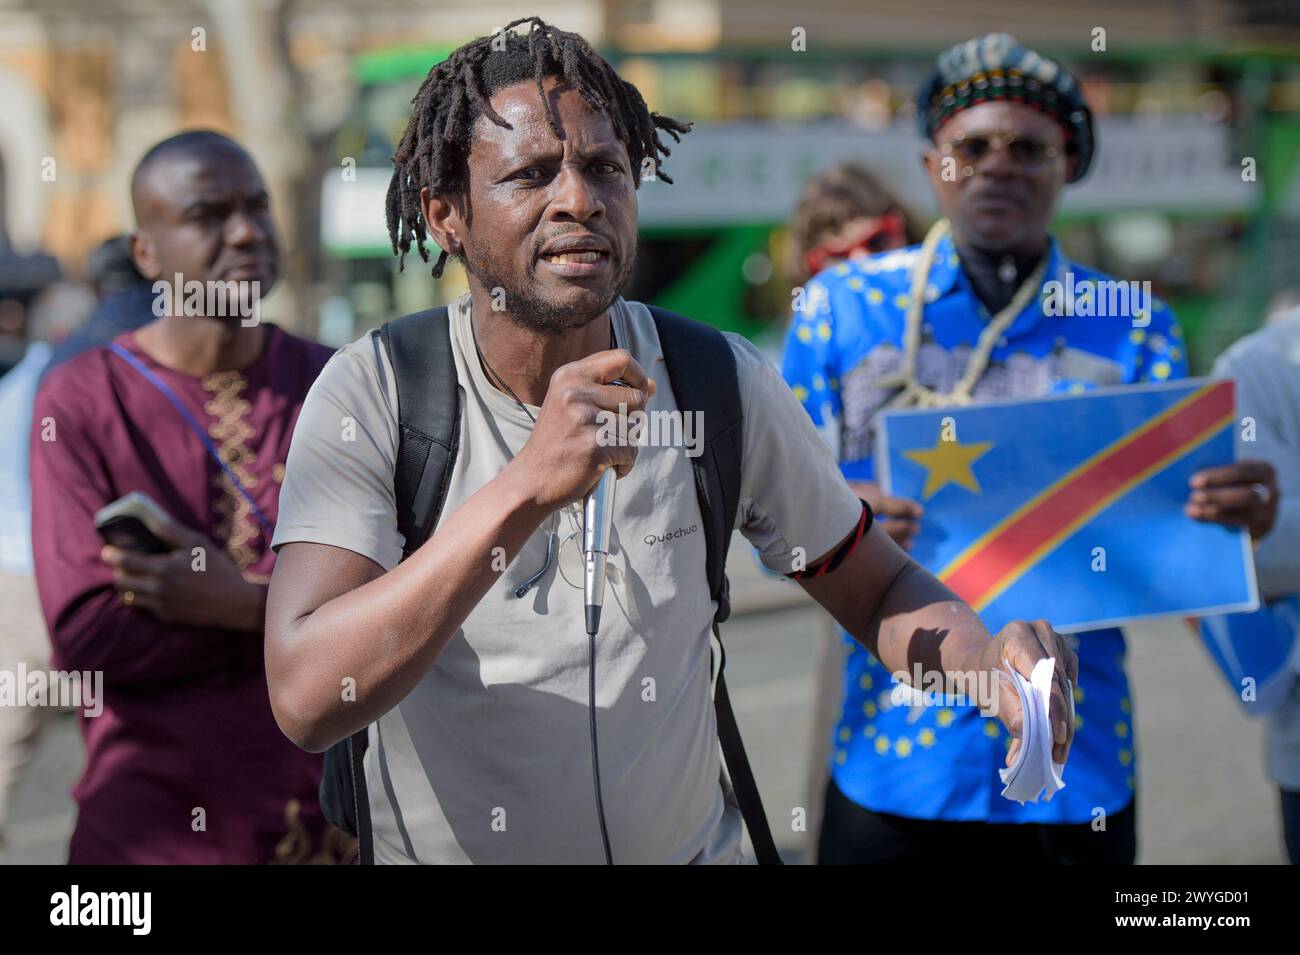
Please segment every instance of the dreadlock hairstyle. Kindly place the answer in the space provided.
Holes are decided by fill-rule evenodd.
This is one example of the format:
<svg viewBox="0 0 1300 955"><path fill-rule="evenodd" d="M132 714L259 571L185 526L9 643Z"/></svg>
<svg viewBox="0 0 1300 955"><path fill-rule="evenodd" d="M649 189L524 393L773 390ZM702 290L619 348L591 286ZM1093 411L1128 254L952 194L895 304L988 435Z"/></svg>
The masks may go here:
<svg viewBox="0 0 1300 955"><path fill-rule="evenodd" d="M455 192L465 186L472 124L481 114L500 127L513 128L490 106L489 98L502 88L532 79L547 111L548 123L558 139L564 138L542 84L545 77L558 76L577 91L591 110L607 113L618 139L625 145L638 186L644 159L652 159L657 177L671 184L673 180L659 168L661 158L671 153L658 134L662 129L677 142L692 124L650 112L640 92L618 74L580 35L559 30L536 17L517 19L492 36L485 36L462 46L431 70L412 100L413 112L392 160L395 168L386 196L386 217L392 248L402 268L413 241L422 259L429 262L426 227L421 213L419 193L424 186L437 196ZM433 277L440 277L449 254L442 249L432 270ZM513 33L514 27L529 24L526 37Z"/></svg>

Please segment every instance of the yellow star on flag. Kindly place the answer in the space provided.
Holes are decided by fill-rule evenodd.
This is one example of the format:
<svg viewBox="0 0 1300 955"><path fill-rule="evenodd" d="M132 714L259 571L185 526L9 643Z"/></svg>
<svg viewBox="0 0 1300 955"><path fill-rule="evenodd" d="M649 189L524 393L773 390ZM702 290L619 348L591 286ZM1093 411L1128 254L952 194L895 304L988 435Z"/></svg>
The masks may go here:
<svg viewBox="0 0 1300 955"><path fill-rule="evenodd" d="M940 438L934 447L929 449L903 452L904 457L915 462L927 470L927 478L922 494L923 500L928 500L950 483L955 484L977 494L982 492L972 470L972 464L994 447L993 442L981 442L962 444L954 440L946 441Z"/></svg>

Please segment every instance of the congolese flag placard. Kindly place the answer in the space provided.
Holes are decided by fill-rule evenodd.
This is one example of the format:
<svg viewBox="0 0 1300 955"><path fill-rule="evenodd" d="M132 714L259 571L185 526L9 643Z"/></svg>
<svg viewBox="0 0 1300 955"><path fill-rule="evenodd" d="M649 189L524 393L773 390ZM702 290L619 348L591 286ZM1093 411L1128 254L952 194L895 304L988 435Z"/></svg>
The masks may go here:
<svg viewBox="0 0 1300 955"><path fill-rule="evenodd" d="M925 510L911 554L969 603L994 633L1013 619L1047 618L1062 632L1086 630L1159 615L1195 616L1255 609L1259 605L1248 533L1192 520L1183 513L1193 472L1235 461L1236 405L1231 381L1186 380L1103 389L1077 394L939 410L902 410L883 414L878 422L876 459L885 492L921 501Z"/></svg>

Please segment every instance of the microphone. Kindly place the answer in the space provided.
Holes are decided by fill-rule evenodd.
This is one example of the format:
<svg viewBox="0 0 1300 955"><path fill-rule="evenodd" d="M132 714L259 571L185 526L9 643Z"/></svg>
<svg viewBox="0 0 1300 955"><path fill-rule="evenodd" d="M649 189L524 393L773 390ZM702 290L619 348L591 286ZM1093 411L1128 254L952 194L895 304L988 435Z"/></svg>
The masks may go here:
<svg viewBox="0 0 1300 955"><path fill-rule="evenodd" d="M603 472L596 486L584 499L583 547L585 559L584 582L584 598L587 632L593 636L598 632L605 591L607 560L615 495L616 472L612 467Z"/></svg>
<svg viewBox="0 0 1300 955"><path fill-rule="evenodd" d="M584 601L587 631L590 636L597 634L604 600L607 562L615 497L616 471L611 467L603 472L595 487L584 498L583 550L585 559L584 578ZM615 380L612 384L628 387L622 380Z"/></svg>

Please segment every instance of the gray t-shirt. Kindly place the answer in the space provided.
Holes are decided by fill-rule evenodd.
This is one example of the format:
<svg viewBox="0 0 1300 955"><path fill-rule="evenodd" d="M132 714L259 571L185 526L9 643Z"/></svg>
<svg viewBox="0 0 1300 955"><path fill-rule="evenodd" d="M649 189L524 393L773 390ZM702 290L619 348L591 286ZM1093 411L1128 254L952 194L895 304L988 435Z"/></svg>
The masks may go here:
<svg viewBox="0 0 1300 955"><path fill-rule="evenodd" d="M559 549L559 559L522 600L513 591L544 565L550 528L563 540L580 527L580 508L572 504L545 521L475 608L410 695L371 727L366 766L377 862L602 862L603 854L595 805L588 718L588 649L580 574L572 571L580 535ZM711 599L705 575L705 546L688 447L642 446L631 474L618 481L607 587L596 658L598 739L603 800L613 857L617 863L738 862L742 819L722 776L710 682ZM392 369L369 335L337 352L306 398L289 452L273 546L303 540L347 548L391 570L403 552L395 514L393 479L399 432ZM775 369L744 339L729 335L738 368L744 415L742 482L737 526L773 569L783 573L832 549L855 525L861 510L825 444ZM451 335L461 394L461 439L443 514L450 514L499 473L531 435L532 421L515 402L488 382L473 349L467 294L450 307ZM642 304L619 300L611 310L615 334L659 386L646 411L677 411L653 318Z"/></svg>

